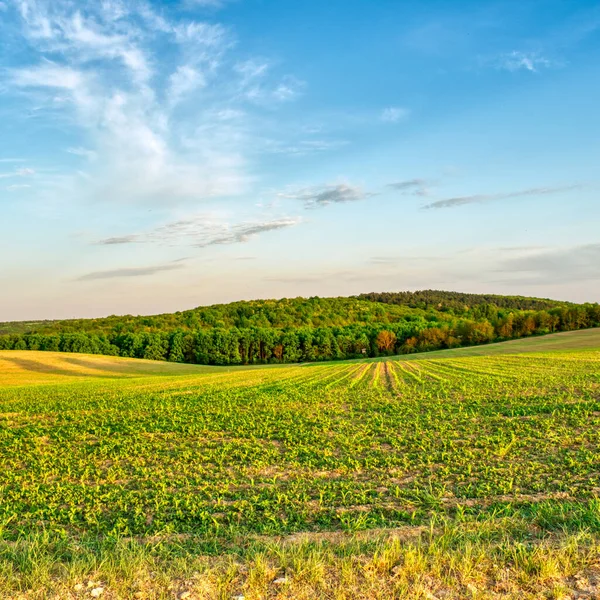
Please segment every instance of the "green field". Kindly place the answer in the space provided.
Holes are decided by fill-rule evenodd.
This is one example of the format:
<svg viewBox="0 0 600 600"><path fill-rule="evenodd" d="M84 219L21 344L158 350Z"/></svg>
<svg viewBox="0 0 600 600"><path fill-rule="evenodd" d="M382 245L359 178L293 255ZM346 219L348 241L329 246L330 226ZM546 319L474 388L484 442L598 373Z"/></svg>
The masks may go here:
<svg viewBox="0 0 600 600"><path fill-rule="evenodd" d="M47 598L89 597L101 588L103 598L237 598L594 598L600 579L600 330L589 330L473 348L398 357L386 361L333 363L265 368L216 368L84 355L7 351L0 355L0 597Z"/></svg>

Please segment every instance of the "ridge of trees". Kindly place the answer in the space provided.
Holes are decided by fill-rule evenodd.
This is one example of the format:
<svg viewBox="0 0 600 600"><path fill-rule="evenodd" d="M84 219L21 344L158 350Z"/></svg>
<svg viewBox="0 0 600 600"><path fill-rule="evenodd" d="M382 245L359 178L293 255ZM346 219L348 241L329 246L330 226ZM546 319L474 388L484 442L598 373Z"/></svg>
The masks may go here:
<svg viewBox="0 0 600 600"><path fill-rule="evenodd" d="M578 304L526 297L478 295L427 290L416 292L369 294L346 298L302 298L237 302L154 316L114 316L98 319L84 319L30 323L26 332L0 326L0 349L42 350L104 354L180 362L221 365L232 364L286 363L382 356L482 344L528 336L600 326L600 306L596 304Z"/></svg>
<svg viewBox="0 0 600 600"><path fill-rule="evenodd" d="M371 293L361 294L355 297L359 299L389 304L404 305L409 307L426 309L431 307L439 310L456 314L466 314L471 308L484 304L491 304L499 308L504 308L520 310L545 310L559 306L568 306L574 303L541 298L518 296L508 296L488 294L476 294L430 290L415 291Z"/></svg>

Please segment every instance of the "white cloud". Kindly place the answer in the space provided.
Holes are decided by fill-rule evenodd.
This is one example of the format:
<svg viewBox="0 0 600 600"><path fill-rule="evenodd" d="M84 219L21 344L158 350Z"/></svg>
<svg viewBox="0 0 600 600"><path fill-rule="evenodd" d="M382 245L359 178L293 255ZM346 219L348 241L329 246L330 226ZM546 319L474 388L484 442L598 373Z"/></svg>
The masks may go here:
<svg viewBox="0 0 600 600"><path fill-rule="evenodd" d="M278 100L283 101L290 100L294 98L298 95L301 84L298 82L293 82L291 81L286 83L281 83L277 86L273 92L273 97Z"/></svg>
<svg viewBox="0 0 600 600"><path fill-rule="evenodd" d="M115 0L72 2L68 0L17 0L26 41L36 57L31 64L9 71L8 91L30 99L38 115L61 113L85 142L85 148L73 147L66 151L92 160L85 185L76 172L62 177L59 196L106 202L176 203L245 192L249 183L246 155L254 151L248 104L288 102L296 95L302 84L291 77L278 79L269 72L268 63L261 59L248 59L243 62L223 59L233 47L233 36L223 25L179 18L170 20L146 3L128 3ZM257 98L251 96L248 80L260 83ZM175 110L180 103L192 96L195 102L186 104L186 110Z"/></svg>
<svg viewBox="0 0 600 600"><path fill-rule="evenodd" d="M73 91L81 88L84 82L84 77L81 72L69 67L46 61L39 65L28 68L23 68L12 71L13 75L12 82L16 85L22 87L45 87L56 88Z"/></svg>
<svg viewBox="0 0 600 600"><path fill-rule="evenodd" d="M146 56L137 43L139 32L133 23L122 23L120 19L128 13L119 2L103 2L95 5L91 3L83 3L77 8L65 0L42 1L28 0L19 0L20 14L26 24L25 34L45 52L60 53L67 55L73 62L86 63L103 59L115 59L120 61L137 80L144 81L150 77L151 71Z"/></svg>
<svg viewBox="0 0 600 600"><path fill-rule="evenodd" d="M174 34L175 38L178 43L192 43L209 48L220 48L224 46L228 46L232 43L227 39L227 33L225 29L222 25L216 24L217 25L201 22L194 22L190 22L166 26L165 32Z"/></svg>
<svg viewBox="0 0 600 600"><path fill-rule="evenodd" d="M234 68L242 77L242 84L246 84L254 79L262 77L266 75L270 65L266 62L253 60L248 60L237 64L236 64Z"/></svg>
<svg viewBox="0 0 600 600"><path fill-rule="evenodd" d="M381 116L381 120L388 123L397 123L405 119L409 116L410 112L408 109L400 107L387 107L382 111Z"/></svg>
<svg viewBox="0 0 600 600"><path fill-rule="evenodd" d="M170 76L168 95L172 105L177 104L183 97L192 92L206 86L206 81L204 75L194 68L188 65L183 65L178 67L176 71Z"/></svg>
<svg viewBox="0 0 600 600"><path fill-rule="evenodd" d="M514 51L509 53L501 55L497 62L499 68L511 71L526 70L526 71L535 72L545 68L549 68L558 64L535 52L526 52Z"/></svg>

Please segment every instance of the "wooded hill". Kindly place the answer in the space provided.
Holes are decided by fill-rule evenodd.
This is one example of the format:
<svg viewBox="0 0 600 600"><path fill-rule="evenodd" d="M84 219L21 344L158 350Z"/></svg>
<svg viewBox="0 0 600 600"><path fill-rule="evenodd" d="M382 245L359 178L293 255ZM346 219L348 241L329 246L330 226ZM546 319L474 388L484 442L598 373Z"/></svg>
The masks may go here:
<svg viewBox="0 0 600 600"><path fill-rule="evenodd" d="M484 343L538 334L600 326L600 305L594 304L580 305L552 300L514 296L480 295L426 290L417 292L375 293L345 298L304 298L244 301L152 316L112 316L104 318L12 323L0 323L0 349L21 349L92 353L206 364L235 364L292 362L339 359L433 350Z"/></svg>

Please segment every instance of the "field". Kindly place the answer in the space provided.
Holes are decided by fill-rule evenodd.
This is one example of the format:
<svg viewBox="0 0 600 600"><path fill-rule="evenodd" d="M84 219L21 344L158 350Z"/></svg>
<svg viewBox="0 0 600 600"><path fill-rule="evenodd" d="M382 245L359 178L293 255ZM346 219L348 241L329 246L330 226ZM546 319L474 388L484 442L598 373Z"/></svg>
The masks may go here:
<svg viewBox="0 0 600 600"><path fill-rule="evenodd" d="M600 598L600 331L593 330L462 350L398 357L386 361L333 363L268 368L213 368L94 356L10 351L0 352L0 598L288 598Z"/></svg>

